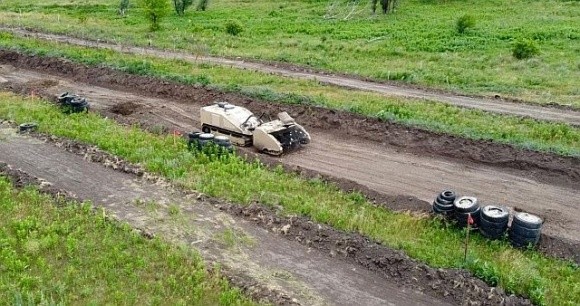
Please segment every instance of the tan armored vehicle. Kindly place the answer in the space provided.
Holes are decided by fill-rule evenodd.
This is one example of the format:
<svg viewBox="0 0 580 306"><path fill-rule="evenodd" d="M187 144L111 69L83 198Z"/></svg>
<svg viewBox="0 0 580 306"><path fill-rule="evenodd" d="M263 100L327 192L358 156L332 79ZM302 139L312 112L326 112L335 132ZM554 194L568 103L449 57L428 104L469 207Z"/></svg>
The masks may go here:
<svg viewBox="0 0 580 306"><path fill-rule="evenodd" d="M260 151L266 153L273 155L278 155L290 151L310 142L310 136L303 127L296 123L285 111L278 114L278 119L267 122L262 121L263 116L257 117L250 111L243 107L233 105L226 102L220 102L213 105L201 108L201 115L202 131L205 133L211 133L225 135L229 136L232 143L241 146L248 146L252 145Z"/></svg>

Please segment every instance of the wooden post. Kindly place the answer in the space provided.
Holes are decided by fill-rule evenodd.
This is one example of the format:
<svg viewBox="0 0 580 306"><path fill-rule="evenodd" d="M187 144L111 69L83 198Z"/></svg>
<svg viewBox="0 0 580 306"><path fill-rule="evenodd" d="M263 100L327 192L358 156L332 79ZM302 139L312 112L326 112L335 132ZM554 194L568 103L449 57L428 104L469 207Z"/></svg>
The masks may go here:
<svg viewBox="0 0 580 306"><path fill-rule="evenodd" d="M464 251L464 264L466 261L468 249L468 244L470 231L471 225L474 222L470 214L471 213L468 213L467 224L467 230L465 242Z"/></svg>

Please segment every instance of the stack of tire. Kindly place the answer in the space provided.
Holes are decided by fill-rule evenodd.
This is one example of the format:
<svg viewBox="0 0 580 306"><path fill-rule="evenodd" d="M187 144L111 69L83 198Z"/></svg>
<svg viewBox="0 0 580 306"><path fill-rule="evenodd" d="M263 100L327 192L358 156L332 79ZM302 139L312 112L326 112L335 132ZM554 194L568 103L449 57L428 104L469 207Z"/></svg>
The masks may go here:
<svg viewBox="0 0 580 306"><path fill-rule="evenodd" d="M211 133L193 132L188 134L188 148L191 150L195 148L200 151L202 150L210 144L215 144L219 148L220 152L233 152L233 146L230 140L227 136L221 136L223 135L216 136Z"/></svg>
<svg viewBox="0 0 580 306"><path fill-rule="evenodd" d="M477 198L466 196L462 196L464 197L457 198L454 203L454 212L453 216L459 226L466 227L468 223L469 216L471 216L473 223L471 227L475 228L478 226L480 217L480 207Z"/></svg>
<svg viewBox="0 0 580 306"><path fill-rule="evenodd" d="M437 196L433 203L432 209L435 214L440 214L446 216L451 216L454 211L454 202L456 198L455 192L450 190L444 190Z"/></svg>
<svg viewBox="0 0 580 306"><path fill-rule="evenodd" d="M482 235L490 239L497 239L502 238L505 234L508 228L509 216L509 211L505 208L498 206L493 205L489 205L482 208L480 213L479 226L479 230Z"/></svg>
<svg viewBox="0 0 580 306"><path fill-rule="evenodd" d="M58 101L63 109L65 113L71 113L88 112L89 108L89 104L86 99L87 98L82 98L77 95L72 94L65 92L58 96Z"/></svg>
<svg viewBox="0 0 580 306"><path fill-rule="evenodd" d="M515 247L524 248L530 246L535 246L539 241L541 234L541 229L543 221L540 217L527 213L523 212L519 212L514 215L509 231L509 237L511 244Z"/></svg>

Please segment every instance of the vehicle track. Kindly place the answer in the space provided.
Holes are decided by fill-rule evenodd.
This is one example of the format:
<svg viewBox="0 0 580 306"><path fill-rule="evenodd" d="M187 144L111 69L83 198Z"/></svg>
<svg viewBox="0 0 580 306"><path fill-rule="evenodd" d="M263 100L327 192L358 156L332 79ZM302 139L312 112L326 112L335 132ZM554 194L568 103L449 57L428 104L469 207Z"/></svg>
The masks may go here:
<svg viewBox="0 0 580 306"><path fill-rule="evenodd" d="M349 179L381 193L392 195L411 195L428 202L432 201L436 194L445 188L452 188L459 193L477 196L485 204L498 204L524 210L542 216L545 220L544 232L553 236L580 242L580 224L576 218L580 213L578 202L580 194L580 182L575 181L565 186L539 182L529 176L529 171L510 169L509 171L486 165L432 156L419 155L403 152L391 147L347 136L339 137L329 131L318 129L310 129L313 140L306 149L275 159L292 167L299 167L335 177ZM142 123L146 126L166 126L184 131L191 131L201 126L196 116L203 105L192 101L179 101L155 98L74 82L51 75L28 70L16 69L5 66L0 71L0 75L9 83L22 85L39 84L46 80L59 80L43 90L53 97L64 91L71 91L87 97L93 109L107 115L116 116L123 120ZM125 116L118 115L111 111L115 107L130 102L133 112Z"/></svg>
<svg viewBox="0 0 580 306"><path fill-rule="evenodd" d="M195 63L204 62L221 65L279 75L292 78L314 80L323 83L352 89L376 92L386 96L396 96L440 102L462 107L478 109L490 112L534 118L534 119L561 122L580 127L580 111L522 103L516 103L496 99L478 98L391 85L342 76L330 75L326 73L299 71L280 67L270 64L208 56L195 56L190 54L156 49L122 45L103 42L99 42L70 37L62 35L34 32L21 29L0 27L0 30L9 31L17 35L89 47L109 49L124 53L143 54L170 59L179 59Z"/></svg>

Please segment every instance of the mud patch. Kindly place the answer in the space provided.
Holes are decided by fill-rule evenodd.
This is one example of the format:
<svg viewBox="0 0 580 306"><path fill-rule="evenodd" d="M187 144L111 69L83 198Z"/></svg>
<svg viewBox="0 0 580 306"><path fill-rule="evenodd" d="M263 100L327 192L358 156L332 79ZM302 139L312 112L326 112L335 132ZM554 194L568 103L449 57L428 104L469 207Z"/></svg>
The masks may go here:
<svg viewBox="0 0 580 306"><path fill-rule="evenodd" d="M117 104L110 108L109 111L115 114L118 114L123 116L127 116L132 114L141 107L139 105L132 102L125 102L123 103Z"/></svg>
<svg viewBox="0 0 580 306"><path fill-rule="evenodd" d="M272 117L282 110L288 111L297 121L309 128L320 129L346 139L362 139L403 149L407 152L422 155L434 155L452 159L480 163L495 166L503 169L508 168L528 171L530 179L551 184L577 187L580 176L580 158L565 157L550 153L517 148L487 140L473 140L389 122L385 122L347 112L312 106L279 104L258 100L237 94L229 94L195 86L190 86L155 78L128 74L106 67L91 67L56 58L30 56L11 51L0 50L0 62L28 69L33 69L69 78L89 84L127 91L137 94L147 93L149 95L203 105L219 100L224 100L244 106L257 113L265 112Z"/></svg>

